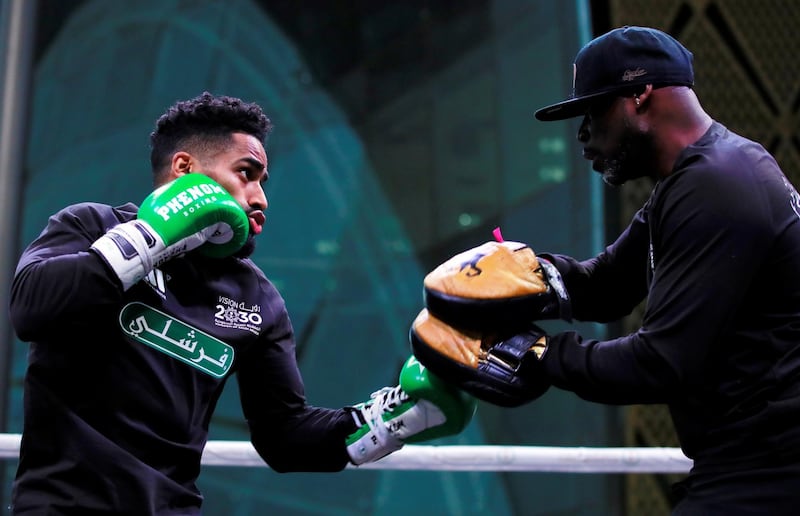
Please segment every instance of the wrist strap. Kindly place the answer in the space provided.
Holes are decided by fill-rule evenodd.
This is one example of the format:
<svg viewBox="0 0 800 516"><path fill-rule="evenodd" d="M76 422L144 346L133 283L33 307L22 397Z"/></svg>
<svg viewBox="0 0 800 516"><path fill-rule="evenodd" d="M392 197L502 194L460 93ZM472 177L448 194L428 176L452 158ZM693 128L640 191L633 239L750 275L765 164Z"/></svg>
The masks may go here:
<svg viewBox="0 0 800 516"><path fill-rule="evenodd" d="M91 249L101 256L116 274L122 283L123 290L127 290L155 268L154 256L165 247L160 238L145 221L133 220L115 226L92 244Z"/></svg>
<svg viewBox="0 0 800 516"><path fill-rule="evenodd" d="M551 262L546 259L539 257L539 264L541 267L548 284L554 291L559 305L559 312L558 316L563 320L570 322L572 321L572 312L571 301L559 271Z"/></svg>

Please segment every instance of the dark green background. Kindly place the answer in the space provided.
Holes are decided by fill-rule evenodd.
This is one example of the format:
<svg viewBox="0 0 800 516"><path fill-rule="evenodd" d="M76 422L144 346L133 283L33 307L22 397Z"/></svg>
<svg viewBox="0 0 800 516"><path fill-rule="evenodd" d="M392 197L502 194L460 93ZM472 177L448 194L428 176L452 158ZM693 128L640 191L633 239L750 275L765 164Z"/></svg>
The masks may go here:
<svg viewBox="0 0 800 516"><path fill-rule="evenodd" d="M398 369L408 355L407 328L421 306L421 283L425 272L454 253L491 239L491 229L501 226L506 239L529 242L536 251L558 251L585 258L604 245L602 187L579 156L574 140L575 122L543 124L532 118L535 109L570 93L572 56L589 35L587 2L558 0L372 1L137 0L125 2L40 0L19 249L33 239L56 209L75 201L139 202L149 191L148 137L156 117L172 102L207 90L261 103L276 126L267 146L271 177L267 190L270 204L255 260L284 294L298 335L298 353L311 404L337 407L363 400L378 387L396 383ZM347 471L337 474L277 474L266 468L205 468L200 481L208 515L519 514L599 515L618 512L617 477L605 475L522 473ZM432 444L478 444L618 446L621 440L616 409L585 403L568 393L553 390L533 404L513 410L480 405L476 419L464 433ZM212 439L247 440L234 381L229 383L212 425ZM14 343L7 433L21 430L21 385L27 346ZM586 335L602 335L600 326L578 325ZM8 490L16 463L8 462L4 488Z"/></svg>

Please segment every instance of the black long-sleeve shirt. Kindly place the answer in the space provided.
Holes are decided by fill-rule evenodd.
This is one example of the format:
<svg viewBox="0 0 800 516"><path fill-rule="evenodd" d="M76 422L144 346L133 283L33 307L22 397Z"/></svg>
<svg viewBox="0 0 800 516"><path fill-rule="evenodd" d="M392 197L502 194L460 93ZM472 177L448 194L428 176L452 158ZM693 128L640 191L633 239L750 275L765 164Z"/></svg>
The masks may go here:
<svg viewBox="0 0 800 516"><path fill-rule="evenodd" d="M129 204L115 208L90 202L66 207L51 218L45 230L22 254L12 285L10 308L12 322L20 339L31 342L24 387L24 422L20 461L14 485L12 502L14 514L197 514L203 499L196 486L202 452L207 440L209 423L227 378L236 374L242 406L256 451L277 471L337 471L345 467L348 459L343 439L356 427L347 411L308 406L296 360L293 329L281 295L249 258L210 259L193 252L171 260L125 292L106 262L89 249L92 243L114 225L136 218L137 206Z"/></svg>
<svg viewBox="0 0 800 516"><path fill-rule="evenodd" d="M671 175L657 183L649 199L622 235L601 254L585 262L561 255L549 255L562 274L573 301L573 312L576 319L606 322L625 316L646 297L646 307L641 328L633 334L605 341L585 339L572 331L554 335L542 362L554 385L574 392L585 399L610 404L659 403L668 404L683 451L695 461L695 471L717 470L731 464L768 464L773 461L800 461L800 230L800 198L772 158L760 145L740 137L716 122L700 140L683 151Z"/></svg>

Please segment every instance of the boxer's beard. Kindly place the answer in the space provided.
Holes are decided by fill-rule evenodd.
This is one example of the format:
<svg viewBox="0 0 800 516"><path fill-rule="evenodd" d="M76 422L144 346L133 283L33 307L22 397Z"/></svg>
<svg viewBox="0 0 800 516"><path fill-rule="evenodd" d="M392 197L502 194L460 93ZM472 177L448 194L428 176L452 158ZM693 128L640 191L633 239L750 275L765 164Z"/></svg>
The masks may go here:
<svg viewBox="0 0 800 516"><path fill-rule="evenodd" d="M256 246L256 235L249 234L245 243L233 256L237 258L248 258L254 253Z"/></svg>

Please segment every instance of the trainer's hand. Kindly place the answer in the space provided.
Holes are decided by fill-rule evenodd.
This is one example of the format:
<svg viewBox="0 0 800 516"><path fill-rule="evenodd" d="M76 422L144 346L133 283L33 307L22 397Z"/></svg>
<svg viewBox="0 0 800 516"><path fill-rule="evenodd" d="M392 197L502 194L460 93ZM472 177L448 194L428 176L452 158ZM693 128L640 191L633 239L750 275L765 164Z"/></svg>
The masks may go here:
<svg viewBox="0 0 800 516"><path fill-rule="evenodd" d="M401 448L404 444L429 440L460 433L470 421L476 409L476 401L471 396L436 377L412 356L405 363L400 373L399 385L393 388L386 387L373 394L369 401L357 405L351 409L359 428L346 439L347 450L353 464L358 465L377 460Z"/></svg>
<svg viewBox="0 0 800 516"><path fill-rule="evenodd" d="M231 255L243 246L248 236L249 226L247 215L237 201L223 188L209 177L199 173L189 173L156 189L143 202L139 210L137 219L117 225L92 244L91 249L100 255L115 272L125 291L139 281L156 267L173 257L202 246L201 252L212 257L223 257Z"/></svg>

